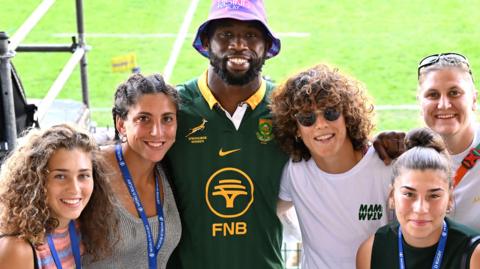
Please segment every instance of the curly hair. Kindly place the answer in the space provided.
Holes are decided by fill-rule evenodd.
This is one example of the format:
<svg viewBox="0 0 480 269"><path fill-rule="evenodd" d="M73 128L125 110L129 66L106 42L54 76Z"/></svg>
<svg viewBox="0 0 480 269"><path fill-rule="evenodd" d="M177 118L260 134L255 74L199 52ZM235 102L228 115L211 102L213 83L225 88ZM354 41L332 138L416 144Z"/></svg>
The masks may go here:
<svg viewBox="0 0 480 269"><path fill-rule="evenodd" d="M145 94L150 94L163 93L173 101L177 111L179 104L179 95L175 88L165 82L163 77L159 74L154 74L147 76L138 73L131 76L117 87L114 97L114 106L112 109L112 114L114 126L116 126L116 121L117 117L124 119L126 119L128 114L129 108L137 103L138 99ZM115 129L115 140L119 140L119 135L118 130Z"/></svg>
<svg viewBox="0 0 480 269"><path fill-rule="evenodd" d="M112 246L108 241L109 236L116 238L117 234L117 220L113 212L113 198L107 175L107 165L100 155L99 150L93 138L85 132L79 130L71 125L61 124L49 128L45 130L32 129L21 139L22 143L8 157L2 167L0 174L0 229L3 234L14 235L35 245L44 244L45 236L59 226L59 221L53 217L47 204L47 166L50 158L59 148L68 150L79 149L91 155L94 186L90 200L78 219L83 242L87 253L93 255L96 260L111 254Z"/></svg>
<svg viewBox="0 0 480 269"><path fill-rule="evenodd" d="M292 160L296 162L310 159L311 155L308 149L302 141L296 138L298 131L298 126L295 116L298 112L311 110L312 106L316 106L320 108L327 107L335 107L339 109L344 117L348 136L352 143L354 150L362 150L367 146L370 133L374 126L372 122L373 112L373 107L366 93L364 86L357 81L339 72L337 68L332 68L324 64L320 64L299 73L289 78L274 91L271 97L271 105L274 127L274 134L282 149L291 156Z"/></svg>

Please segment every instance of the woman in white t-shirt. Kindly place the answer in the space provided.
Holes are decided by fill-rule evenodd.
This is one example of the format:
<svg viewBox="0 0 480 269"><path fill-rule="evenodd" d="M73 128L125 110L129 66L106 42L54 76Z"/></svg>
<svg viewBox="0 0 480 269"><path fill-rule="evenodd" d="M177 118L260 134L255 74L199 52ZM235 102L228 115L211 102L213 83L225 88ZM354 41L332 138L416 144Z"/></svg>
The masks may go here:
<svg viewBox="0 0 480 269"><path fill-rule="evenodd" d="M465 56L455 53L442 53L428 56L421 60L418 67L418 95L425 124L437 133L441 135L446 144L448 150L452 157L453 168L456 173L454 180L454 195L455 201L454 206L449 216L456 221L480 230L480 164L476 164L470 169L463 168L462 161L468 154L471 149L476 147L480 148L480 129L475 123L475 115L477 94L468 60ZM475 154L478 158L480 154Z"/></svg>
<svg viewBox="0 0 480 269"><path fill-rule="evenodd" d="M418 80L418 97L421 107L421 113L426 125L442 137L452 160L452 170L456 173L453 180L454 194L454 205L448 217L456 221L480 231L480 164L476 161L480 156L480 128L475 121L475 111L477 107L477 91L474 84L473 77L469 62L465 56L457 53L443 53L427 56L421 60L417 68ZM397 139L382 133L374 144L378 152L385 152L380 146L387 148L386 152L399 153L395 148L396 143L388 142Z"/></svg>
<svg viewBox="0 0 480 269"><path fill-rule="evenodd" d="M369 136L373 127L372 120L373 108L362 85L355 80L326 65L317 65L290 78L275 91L272 97L272 110L276 137L280 145L291 157L284 169L279 197L278 212L280 219L288 209L294 206L297 213L302 234L304 250L302 260L302 268L355 268L355 256L358 246L381 226L388 222L386 206L391 169L383 164L369 144Z"/></svg>

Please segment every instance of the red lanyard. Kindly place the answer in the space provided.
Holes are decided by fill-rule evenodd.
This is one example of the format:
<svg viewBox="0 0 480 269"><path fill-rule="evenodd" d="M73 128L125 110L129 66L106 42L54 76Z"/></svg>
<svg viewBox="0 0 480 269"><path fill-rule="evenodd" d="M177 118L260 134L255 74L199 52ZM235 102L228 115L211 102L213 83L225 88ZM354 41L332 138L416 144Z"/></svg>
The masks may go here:
<svg viewBox="0 0 480 269"><path fill-rule="evenodd" d="M477 160L480 159L480 144L479 144L474 148L472 148L464 159L463 159L461 164L457 170L456 173L454 180L454 188L458 185L468 171L470 169L474 166Z"/></svg>

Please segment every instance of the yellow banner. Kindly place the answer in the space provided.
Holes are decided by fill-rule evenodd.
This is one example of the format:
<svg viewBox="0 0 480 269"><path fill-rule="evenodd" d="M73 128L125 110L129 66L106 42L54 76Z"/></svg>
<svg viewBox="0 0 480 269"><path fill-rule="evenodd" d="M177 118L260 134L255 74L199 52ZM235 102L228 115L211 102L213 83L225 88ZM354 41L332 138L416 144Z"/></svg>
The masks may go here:
<svg viewBox="0 0 480 269"><path fill-rule="evenodd" d="M130 53L128 54L119 56L112 58L111 63L112 61L112 72L121 72L130 71L137 66L136 54L134 53Z"/></svg>

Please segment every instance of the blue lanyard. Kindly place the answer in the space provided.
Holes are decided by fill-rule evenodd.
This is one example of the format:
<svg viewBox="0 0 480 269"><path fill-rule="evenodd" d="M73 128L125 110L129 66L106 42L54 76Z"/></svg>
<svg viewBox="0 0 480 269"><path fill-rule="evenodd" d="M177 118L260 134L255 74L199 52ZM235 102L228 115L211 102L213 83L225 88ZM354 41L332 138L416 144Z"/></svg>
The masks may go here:
<svg viewBox="0 0 480 269"><path fill-rule="evenodd" d="M81 269L81 265L80 246L76 230L75 225L73 221L69 221L69 234L71 243L72 253L73 253L76 267L76 269ZM62 269L62 265L54 244L53 239L51 234L47 234L47 239L50 251L52 255L55 264L58 269Z"/></svg>
<svg viewBox="0 0 480 269"><path fill-rule="evenodd" d="M155 247L152 232L142 205L132 179L131 175L129 171L126 163L123 157L122 149L120 144L116 144L116 157L126 185L134 202L137 211L142 220L145 229L147 241L147 246L149 269L157 269L157 256L163 244L165 236L165 226L163 214L163 209L161 203L159 187L157 175L155 178L155 189L156 205L157 215L159 223L159 233Z"/></svg>
<svg viewBox="0 0 480 269"><path fill-rule="evenodd" d="M440 240L438 244L435 256L432 265L432 269L439 269L441 265L445 248L447 239L448 232L448 228L447 224L444 219L443 224L443 226L441 235ZM403 244L401 227L399 225L398 232L398 241L399 257L399 261L400 269L405 269L404 253L403 248Z"/></svg>

